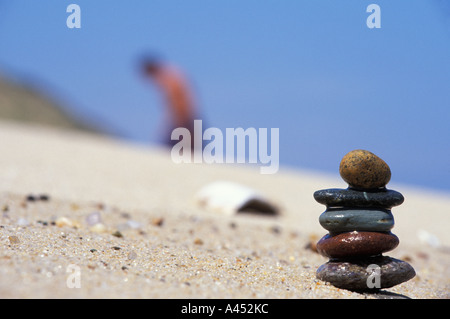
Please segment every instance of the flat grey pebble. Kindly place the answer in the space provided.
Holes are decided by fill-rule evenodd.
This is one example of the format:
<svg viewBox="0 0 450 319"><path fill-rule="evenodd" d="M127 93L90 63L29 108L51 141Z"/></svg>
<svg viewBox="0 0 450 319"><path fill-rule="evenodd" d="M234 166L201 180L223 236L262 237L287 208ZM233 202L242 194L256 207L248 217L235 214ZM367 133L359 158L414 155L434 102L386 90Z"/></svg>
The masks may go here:
<svg viewBox="0 0 450 319"><path fill-rule="evenodd" d="M331 189L325 189L316 191L313 195L316 201L329 207L376 207L391 208L400 205L404 202L404 198L402 194L396 191L387 189L379 190L375 192L354 190L355 189L341 189L333 188Z"/></svg>

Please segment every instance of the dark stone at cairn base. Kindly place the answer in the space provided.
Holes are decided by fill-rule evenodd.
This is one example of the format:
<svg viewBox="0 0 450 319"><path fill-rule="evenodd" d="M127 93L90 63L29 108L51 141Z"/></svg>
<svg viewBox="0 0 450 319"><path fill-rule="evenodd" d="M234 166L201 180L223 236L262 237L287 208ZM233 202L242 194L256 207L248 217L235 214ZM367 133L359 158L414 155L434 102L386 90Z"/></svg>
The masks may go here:
<svg viewBox="0 0 450 319"><path fill-rule="evenodd" d="M362 258L372 256L377 256L394 249L399 243L398 237L390 232L385 233L379 232L347 232L334 235L327 234L319 240L316 246L319 253L325 257L334 258L339 258L345 260L349 258Z"/></svg>
<svg viewBox="0 0 450 319"><path fill-rule="evenodd" d="M363 191L355 190L350 188L346 189L339 189L336 188L332 189L327 189L319 190L314 193L314 197L316 201L329 207L363 207L367 208L374 207L391 208L399 205L403 203L404 199L403 195L397 191L384 189L375 192L371 191Z"/></svg>
<svg viewBox="0 0 450 319"><path fill-rule="evenodd" d="M356 260L331 260L319 267L316 273L317 278L330 283L335 287L355 291L371 291L376 292L382 288L389 288L410 280L415 276L415 272L412 266L406 262L387 256L377 256L373 257L368 257ZM376 266L381 267L377 270L380 275L379 280L380 286L371 288L368 284L368 282L372 283L376 282L374 270ZM368 266L373 265L372 268Z"/></svg>

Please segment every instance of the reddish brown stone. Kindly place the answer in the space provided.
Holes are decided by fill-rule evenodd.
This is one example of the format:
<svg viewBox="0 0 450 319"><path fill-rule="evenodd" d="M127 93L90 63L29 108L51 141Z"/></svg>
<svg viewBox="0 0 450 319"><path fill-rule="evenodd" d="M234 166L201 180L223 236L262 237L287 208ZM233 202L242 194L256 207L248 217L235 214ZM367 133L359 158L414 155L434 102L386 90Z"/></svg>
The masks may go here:
<svg viewBox="0 0 450 319"><path fill-rule="evenodd" d="M399 244L399 240L397 236L389 232L362 232L354 231L352 232L348 232L342 233L332 236L328 234L321 238L317 244L317 251L323 256L331 258L348 258L379 255L380 254L392 250Z"/></svg>
<svg viewBox="0 0 450 319"><path fill-rule="evenodd" d="M371 152L364 150L354 150L345 155L341 161L339 171L342 178L348 183L350 187L357 189L375 189L385 187L390 180L391 176L391 172L389 166L380 158Z"/></svg>

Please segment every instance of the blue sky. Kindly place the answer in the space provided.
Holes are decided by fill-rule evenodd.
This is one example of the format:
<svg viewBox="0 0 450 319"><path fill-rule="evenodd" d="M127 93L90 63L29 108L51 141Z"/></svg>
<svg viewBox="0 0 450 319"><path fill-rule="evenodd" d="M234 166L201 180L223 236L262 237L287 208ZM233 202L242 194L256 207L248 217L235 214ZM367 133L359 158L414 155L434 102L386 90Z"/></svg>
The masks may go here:
<svg viewBox="0 0 450 319"><path fill-rule="evenodd" d="M48 90L73 110L109 124L129 138L144 143L156 143L163 114L162 99L151 83L144 80L137 69L137 60L144 52L155 52L182 68L192 82L198 104L208 125L222 129L229 127L280 128L280 165L320 170L337 175L340 159L351 149L367 149L382 157L390 166L393 173L391 181L450 191L450 7L444 0L416 1L381 1L219 0L215 1L73 0L0 0L0 71L21 80L31 81ZM81 29L70 29L66 27L67 7L72 2L81 7ZM366 7L373 2L381 7L381 29L368 29Z"/></svg>

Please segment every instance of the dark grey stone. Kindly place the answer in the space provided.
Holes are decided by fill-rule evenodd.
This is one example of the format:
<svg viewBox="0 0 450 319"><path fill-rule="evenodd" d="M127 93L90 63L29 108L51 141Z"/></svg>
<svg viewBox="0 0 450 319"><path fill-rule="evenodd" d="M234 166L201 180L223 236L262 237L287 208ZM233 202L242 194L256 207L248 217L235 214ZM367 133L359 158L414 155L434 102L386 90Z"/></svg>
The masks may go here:
<svg viewBox="0 0 450 319"><path fill-rule="evenodd" d="M390 208L403 204L404 198L402 194L393 190L384 189L373 192L355 190L350 188L346 189L326 189L317 191L313 194L316 201L329 207L373 207Z"/></svg>
<svg viewBox="0 0 450 319"><path fill-rule="evenodd" d="M316 273L317 278L330 283L335 287L355 291L370 291L377 292L379 289L392 287L407 281L411 279L415 276L415 272L412 266L406 262L387 256L377 256L375 257L369 257L361 259L344 261L342 260L331 260L319 267ZM379 281L376 279L379 274ZM377 287L377 282L380 285ZM375 287L369 285L375 285Z"/></svg>
<svg viewBox="0 0 450 319"><path fill-rule="evenodd" d="M394 218L390 210L378 208L365 208L367 209L359 208L354 209L352 208L329 208L319 216L319 221L322 227L332 233L359 231L366 231L385 232L391 230L394 226Z"/></svg>

